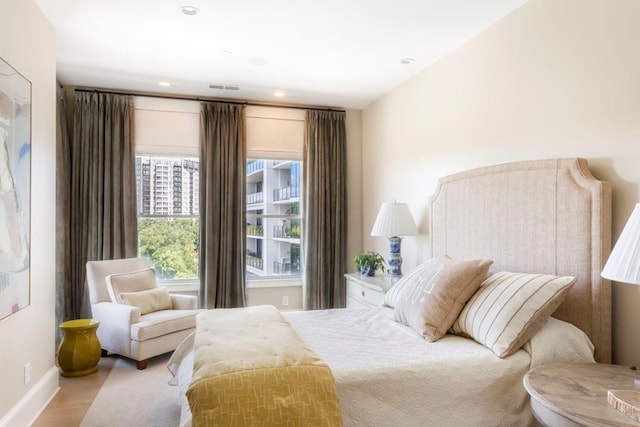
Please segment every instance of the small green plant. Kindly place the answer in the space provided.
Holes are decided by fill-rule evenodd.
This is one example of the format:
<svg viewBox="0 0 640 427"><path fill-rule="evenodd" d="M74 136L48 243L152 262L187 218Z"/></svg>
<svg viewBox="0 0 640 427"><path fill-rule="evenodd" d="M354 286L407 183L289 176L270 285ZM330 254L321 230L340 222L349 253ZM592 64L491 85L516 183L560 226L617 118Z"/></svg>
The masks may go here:
<svg viewBox="0 0 640 427"><path fill-rule="evenodd" d="M368 252L362 253L353 258L353 262L357 271L362 275L370 276L374 276L376 271L380 269L383 273L385 268L384 265L385 261L383 257L376 252L370 251Z"/></svg>

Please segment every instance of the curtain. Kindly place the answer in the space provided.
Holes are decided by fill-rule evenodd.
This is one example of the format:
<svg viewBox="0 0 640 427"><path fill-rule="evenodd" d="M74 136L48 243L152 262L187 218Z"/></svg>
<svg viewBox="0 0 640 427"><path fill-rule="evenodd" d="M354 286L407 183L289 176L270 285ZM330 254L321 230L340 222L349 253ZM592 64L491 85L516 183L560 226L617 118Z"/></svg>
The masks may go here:
<svg viewBox="0 0 640 427"><path fill-rule="evenodd" d="M346 306L346 292L343 275L346 270L346 228L347 214L346 191L346 112L308 110L306 115L305 126L305 137L303 153L304 167L304 177L303 212L305 224L303 229L304 263L303 284L305 309L317 309L340 308Z"/></svg>
<svg viewBox="0 0 640 427"><path fill-rule="evenodd" d="M200 201L200 282L199 303L202 308L231 308L244 306L246 301L245 280L245 259L246 165L246 140L244 106L225 103L202 102L201 108Z"/></svg>
<svg viewBox="0 0 640 427"><path fill-rule="evenodd" d="M68 196L67 206L69 219L67 232L58 237L59 247L68 247L68 270L65 274L67 296L65 300L70 318L87 317L89 312L86 288L86 262L92 260L113 259L137 256L137 230L135 174L135 157L133 137L133 101L131 96L79 91L75 93L73 128L73 135L68 151L68 170L60 172L58 178L66 181Z"/></svg>

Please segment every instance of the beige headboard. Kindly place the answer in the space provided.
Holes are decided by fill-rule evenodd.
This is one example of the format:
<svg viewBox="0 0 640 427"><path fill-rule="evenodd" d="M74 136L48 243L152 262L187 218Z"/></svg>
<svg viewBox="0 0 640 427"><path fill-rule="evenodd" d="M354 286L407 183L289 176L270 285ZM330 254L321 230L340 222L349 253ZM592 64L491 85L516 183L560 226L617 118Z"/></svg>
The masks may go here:
<svg viewBox="0 0 640 427"><path fill-rule="evenodd" d="M554 313L554 317L573 323L588 335L596 348L596 361L607 363L611 361L611 283L599 276L610 250L611 242L611 190L607 182L599 181L592 176L585 159L554 159L512 163L480 168L441 178L435 193L430 199L432 248L434 256L446 254L454 258L489 258L495 260L491 270L577 276L577 281L563 305Z"/></svg>

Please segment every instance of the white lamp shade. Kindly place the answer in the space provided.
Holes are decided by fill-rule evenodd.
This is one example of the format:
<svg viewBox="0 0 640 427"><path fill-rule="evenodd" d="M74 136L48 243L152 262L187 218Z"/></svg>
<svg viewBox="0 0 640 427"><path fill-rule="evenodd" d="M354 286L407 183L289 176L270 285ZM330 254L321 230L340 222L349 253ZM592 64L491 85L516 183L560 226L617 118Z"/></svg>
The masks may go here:
<svg viewBox="0 0 640 427"><path fill-rule="evenodd" d="M371 232L371 236L381 236L385 237L402 236L409 236L418 234L416 225L408 207L407 203L397 203L384 203L381 207Z"/></svg>
<svg viewBox="0 0 640 427"><path fill-rule="evenodd" d="M634 209L614 247L606 263L601 275L604 278L619 282L640 285L640 204L636 204Z"/></svg>

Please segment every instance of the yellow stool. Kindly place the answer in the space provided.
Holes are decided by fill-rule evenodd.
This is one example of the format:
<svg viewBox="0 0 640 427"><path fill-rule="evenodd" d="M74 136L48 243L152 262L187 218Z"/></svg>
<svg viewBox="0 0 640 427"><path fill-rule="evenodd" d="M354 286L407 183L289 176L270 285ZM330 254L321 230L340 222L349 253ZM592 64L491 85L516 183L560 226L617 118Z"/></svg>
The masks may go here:
<svg viewBox="0 0 640 427"><path fill-rule="evenodd" d="M98 365L101 355L101 345L96 335L96 331L99 325L99 321L88 319L78 319L62 322L59 326L63 332L63 337L58 349L58 364L62 376L69 377L74 377L92 374L98 370Z"/></svg>

